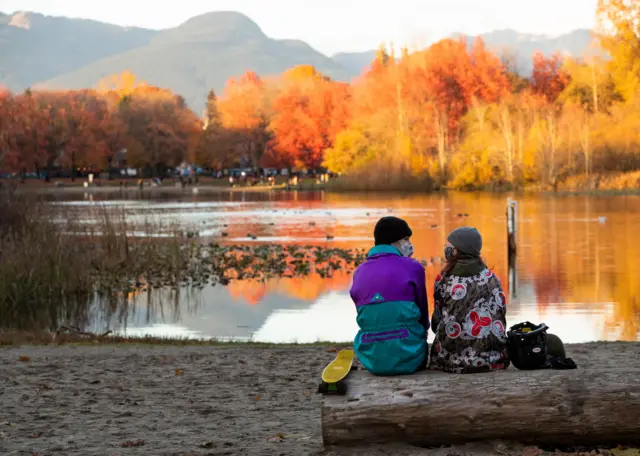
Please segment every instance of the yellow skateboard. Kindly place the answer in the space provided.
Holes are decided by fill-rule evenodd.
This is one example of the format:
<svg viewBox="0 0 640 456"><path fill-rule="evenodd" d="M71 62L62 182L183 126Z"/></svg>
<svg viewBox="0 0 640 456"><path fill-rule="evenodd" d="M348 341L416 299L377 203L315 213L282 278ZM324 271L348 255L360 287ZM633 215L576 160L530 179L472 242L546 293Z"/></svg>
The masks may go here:
<svg viewBox="0 0 640 456"><path fill-rule="evenodd" d="M342 395L346 394L347 390L346 384L343 381L347 376L351 370L356 370L357 366L353 366L354 354L354 350L340 350L333 361L325 367L322 373L322 383L319 384L318 393L325 394L337 394Z"/></svg>

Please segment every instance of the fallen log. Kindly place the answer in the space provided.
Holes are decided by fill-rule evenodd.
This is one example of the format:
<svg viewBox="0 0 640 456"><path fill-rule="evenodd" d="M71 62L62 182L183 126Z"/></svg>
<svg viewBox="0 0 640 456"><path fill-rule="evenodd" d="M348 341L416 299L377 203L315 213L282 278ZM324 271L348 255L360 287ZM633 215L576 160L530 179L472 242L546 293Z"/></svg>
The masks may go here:
<svg viewBox="0 0 640 456"><path fill-rule="evenodd" d="M96 333L82 331L78 328L73 326L68 326L64 325L59 327L57 331L52 335L52 341L56 341L60 334L68 334L74 336L78 336L84 338L93 338L91 339L103 338L113 333L110 329L101 334L94 334Z"/></svg>
<svg viewBox="0 0 640 456"><path fill-rule="evenodd" d="M546 445L564 445L615 444L640 440L640 368L521 371L511 368L505 371L482 374L459 375L428 371L409 376L377 377L365 371L352 372L347 379L348 392L346 396L324 396L321 409L322 433L325 445L354 445L368 443L404 442L425 447L499 439Z"/></svg>

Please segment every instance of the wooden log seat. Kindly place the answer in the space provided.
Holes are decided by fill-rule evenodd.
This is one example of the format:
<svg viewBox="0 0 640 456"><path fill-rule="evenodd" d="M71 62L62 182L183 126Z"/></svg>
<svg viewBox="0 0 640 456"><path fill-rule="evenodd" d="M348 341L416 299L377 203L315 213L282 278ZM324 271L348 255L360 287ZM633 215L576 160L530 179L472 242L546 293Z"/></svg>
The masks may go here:
<svg viewBox="0 0 640 456"><path fill-rule="evenodd" d="M348 392L346 396L324 396L321 408L322 434L325 445L351 445L392 442L403 442L426 447L498 439L545 445L567 445L612 444L640 440L640 367L619 364L603 368L591 367L566 370L519 371L512 367L507 370L482 374L457 375L431 371L420 372L410 376L378 377L361 370L352 372L347 379Z"/></svg>

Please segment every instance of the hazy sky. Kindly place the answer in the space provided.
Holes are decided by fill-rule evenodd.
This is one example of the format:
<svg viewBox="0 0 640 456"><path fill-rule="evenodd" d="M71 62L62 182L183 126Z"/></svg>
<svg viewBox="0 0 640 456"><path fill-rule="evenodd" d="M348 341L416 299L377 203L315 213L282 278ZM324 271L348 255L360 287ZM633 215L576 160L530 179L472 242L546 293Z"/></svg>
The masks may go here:
<svg viewBox="0 0 640 456"><path fill-rule="evenodd" d="M205 12L227 10L242 12L257 22L265 33L274 38L293 38L303 40L322 52L329 54L339 51L356 51L377 48L380 43L392 41L399 45L421 46L454 32L474 34L505 28L512 28L522 32L556 35L578 28L589 28L593 26L596 0L318 0L190 0L170 1L124 0L95 1L87 0L0 0L0 11L7 13L18 11L33 11L53 15L88 18L117 24L158 29L176 26L191 17Z"/></svg>

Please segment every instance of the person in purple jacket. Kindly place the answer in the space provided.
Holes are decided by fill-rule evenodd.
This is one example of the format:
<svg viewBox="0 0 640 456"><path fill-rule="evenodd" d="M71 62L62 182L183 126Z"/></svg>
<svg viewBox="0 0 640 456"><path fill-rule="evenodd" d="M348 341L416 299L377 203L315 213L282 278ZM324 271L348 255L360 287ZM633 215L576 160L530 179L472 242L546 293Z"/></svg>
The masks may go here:
<svg viewBox="0 0 640 456"><path fill-rule="evenodd" d="M427 334L429 327L428 305L424 267L417 261L411 258L414 250L410 240L412 232L406 221L396 217L383 217L376 225L374 231L375 246L369 251L365 262L358 267L354 273L350 295L356 306L359 330L354 341L354 351L364 368L376 375L391 375L410 374L425 367L428 359Z"/></svg>

